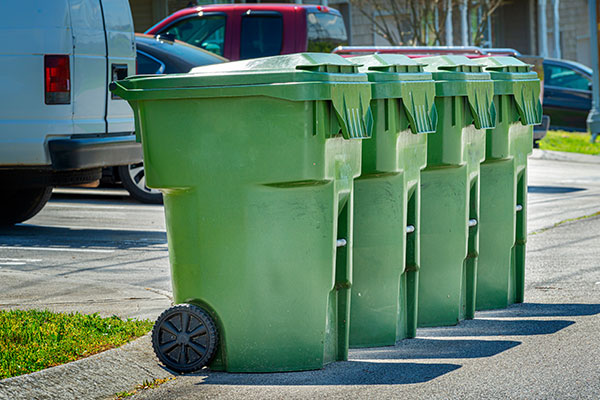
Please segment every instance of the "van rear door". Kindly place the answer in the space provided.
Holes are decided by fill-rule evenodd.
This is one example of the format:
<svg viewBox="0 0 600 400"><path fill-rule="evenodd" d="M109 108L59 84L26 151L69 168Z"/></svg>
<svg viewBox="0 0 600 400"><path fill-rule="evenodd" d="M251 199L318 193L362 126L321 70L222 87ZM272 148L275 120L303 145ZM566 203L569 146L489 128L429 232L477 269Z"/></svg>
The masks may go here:
<svg viewBox="0 0 600 400"><path fill-rule="evenodd" d="M106 101L107 85L104 81L107 74L106 50L106 40L100 0L69 0L70 6L70 13L73 41L72 73L73 129L73 134L106 134Z"/></svg>
<svg viewBox="0 0 600 400"><path fill-rule="evenodd" d="M117 133L125 134L134 132L133 112L127 102L112 94L108 89L108 84L115 80L120 80L136 73L135 66L135 48L133 24L128 0L101 0L107 41L107 70L105 87L107 102L107 111L106 115L107 127L107 132L112 134Z"/></svg>

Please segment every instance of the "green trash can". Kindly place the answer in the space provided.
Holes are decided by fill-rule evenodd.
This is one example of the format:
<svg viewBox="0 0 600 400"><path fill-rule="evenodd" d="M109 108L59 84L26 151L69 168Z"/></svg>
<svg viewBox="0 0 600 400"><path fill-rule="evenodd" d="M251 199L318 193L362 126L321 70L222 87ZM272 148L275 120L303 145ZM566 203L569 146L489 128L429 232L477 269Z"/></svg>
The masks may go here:
<svg viewBox="0 0 600 400"><path fill-rule="evenodd" d="M533 125L541 124L542 110L540 99L540 82L536 73L532 71L530 66L517 59L510 57L492 57L473 60L489 72L494 83L494 102L498 111L498 119L496 128L487 131L485 160L481 165L481 184L479 236L480 246L477 275L476 306L478 310L502 308L517 302L523 302L525 258L527 202L527 156L532 153L533 139Z"/></svg>
<svg viewBox="0 0 600 400"><path fill-rule="evenodd" d="M434 132L437 121L437 115L434 103L435 84L430 73L423 70L423 66L403 55L381 54L348 59L362 66L360 72L366 72L372 85L371 109L374 117L373 139L363 142L362 159L362 174L354 183L354 207L353 280L351 302L350 347L371 347L395 344L397 340L416 335L419 246L420 174L426 163L427 133Z"/></svg>
<svg viewBox="0 0 600 400"><path fill-rule="evenodd" d="M164 312L153 328L153 345L159 359L169 367L182 372L195 370L207 363L212 369L236 372L265 372L319 369L329 362L347 359L353 211L353 179L360 174L361 140L370 135L372 120L369 105L371 93L366 75L358 72L357 66L337 55L310 53L270 57L196 68L190 74L134 77L113 84L113 92L131 103L136 119L136 131L142 141L147 185L163 191L174 300L178 305Z"/></svg>
<svg viewBox="0 0 600 400"><path fill-rule="evenodd" d="M436 106L439 116L436 133L428 135L427 164L421 175L421 264L419 280L418 326L432 326L453 325L464 319L472 318L475 310L475 286L478 244L479 196L480 189L479 170L485 155L485 130L494 127L496 114L493 102L493 83L488 72L464 56L438 56L418 59L420 63L429 64L425 69L431 72L436 82Z"/></svg>

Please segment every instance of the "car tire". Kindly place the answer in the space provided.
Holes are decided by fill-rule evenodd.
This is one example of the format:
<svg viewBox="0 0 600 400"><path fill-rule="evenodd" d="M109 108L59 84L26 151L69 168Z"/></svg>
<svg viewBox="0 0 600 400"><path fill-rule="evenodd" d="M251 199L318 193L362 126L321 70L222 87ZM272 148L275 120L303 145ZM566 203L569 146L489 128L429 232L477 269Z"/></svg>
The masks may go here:
<svg viewBox="0 0 600 400"><path fill-rule="evenodd" d="M39 213L50 198L52 194L52 187L35 187L33 188L5 188L5 193L0 199L0 226L10 226L27 220Z"/></svg>
<svg viewBox="0 0 600 400"><path fill-rule="evenodd" d="M132 164L118 167L119 176L124 188L128 191L133 198L141 202L151 204L162 204L163 201L161 192L155 189L148 188L145 184L145 172L143 166L143 162Z"/></svg>

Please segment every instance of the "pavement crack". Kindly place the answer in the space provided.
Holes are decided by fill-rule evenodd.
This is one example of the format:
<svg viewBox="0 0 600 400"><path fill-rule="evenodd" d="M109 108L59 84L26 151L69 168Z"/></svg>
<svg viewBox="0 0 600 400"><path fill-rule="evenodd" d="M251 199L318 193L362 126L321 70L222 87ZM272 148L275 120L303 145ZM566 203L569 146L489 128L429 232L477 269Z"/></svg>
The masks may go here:
<svg viewBox="0 0 600 400"><path fill-rule="evenodd" d="M169 300L173 301L173 298L172 293L159 289L152 288L146 287L144 289L149 291L163 296L168 298Z"/></svg>
<svg viewBox="0 0 600 400"><path fill-rule="evenodd" d="M57 305L80 304L107 303L118 303L124 301L138 300L151 301L156 301L163 300L158 298L152 297L127 297L123 298L94 299L81 300L73 301L68 301L50 302L44 301L43 304L48 305ZM41 303L35 302L29 302L27 303L21 302L17 303L0 303L0 307L25 306L35 305L39 305Z"/></svg>
<svg viewBox="0 0 600 400"><path fill-rule="evenodd" d="M574 222L599 216L600 216L600 211L595 212L595 213L588 215L563 220L556 223L552 226L540 229L536 231L529 233L529 235L533 235L540 234L570 222Z"/></svg>

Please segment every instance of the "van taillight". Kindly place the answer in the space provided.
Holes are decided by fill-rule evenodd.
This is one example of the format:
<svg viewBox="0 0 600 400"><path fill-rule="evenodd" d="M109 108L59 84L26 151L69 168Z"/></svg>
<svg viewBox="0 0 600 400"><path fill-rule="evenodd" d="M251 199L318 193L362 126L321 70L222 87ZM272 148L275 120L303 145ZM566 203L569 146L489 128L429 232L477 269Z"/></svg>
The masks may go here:
<svg viewBox="0 0 600 400"><path fill-rule="evenodd" d="M45 55L44 58L45 82L45 104L70 104L70 76L69 55Z"/></svg>

